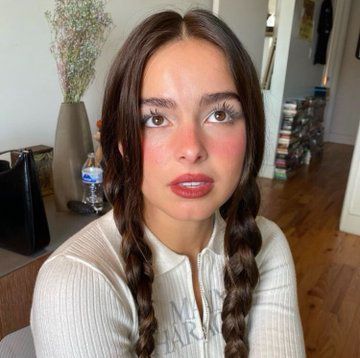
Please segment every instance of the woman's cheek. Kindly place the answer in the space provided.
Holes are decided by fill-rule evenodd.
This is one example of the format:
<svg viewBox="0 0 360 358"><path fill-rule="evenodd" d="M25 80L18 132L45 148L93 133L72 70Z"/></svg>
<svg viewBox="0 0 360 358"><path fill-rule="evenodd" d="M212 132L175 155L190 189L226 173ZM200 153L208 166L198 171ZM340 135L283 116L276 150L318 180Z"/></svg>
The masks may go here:
<svg viewBox="0 0 360 358"><path fill-rule="evenodd" d="M227 159L232 161L235 159L240 159L245 156L246 144L246 136L244 131L240 133L234 133L230 136L224 136L219 140L217 142L213 147L213 153L216 153L217 156L225 160Z"/></svg>
<svg viewBox="0 0 360 358"><path fill-rule="evenodd" d="M156 141L149 139L145 138L143 141L142 146L144 162L144 164L150 167L155 164L156 165L160 165L165 164L166 149L163 147L165 146L158 142L160 141Z"/></svg>

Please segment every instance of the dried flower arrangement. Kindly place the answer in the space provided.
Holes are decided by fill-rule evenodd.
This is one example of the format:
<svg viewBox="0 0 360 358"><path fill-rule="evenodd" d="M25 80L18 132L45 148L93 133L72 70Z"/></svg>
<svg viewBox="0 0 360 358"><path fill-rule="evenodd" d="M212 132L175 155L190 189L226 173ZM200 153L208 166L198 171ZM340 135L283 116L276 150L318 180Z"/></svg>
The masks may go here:
<svg viewBox="0 0 360 358"><path fill-rule="evenodd" d="M44 13L50 25L53 38L50 49L56 61L61 87L63 94L65 103L78 103L94 77L95 71L95 62L101 52L102 47L112 27L113 23L110 15L104 11L106 1L102 0L55 0L55 8L52 15L49 10Z"/></svg>

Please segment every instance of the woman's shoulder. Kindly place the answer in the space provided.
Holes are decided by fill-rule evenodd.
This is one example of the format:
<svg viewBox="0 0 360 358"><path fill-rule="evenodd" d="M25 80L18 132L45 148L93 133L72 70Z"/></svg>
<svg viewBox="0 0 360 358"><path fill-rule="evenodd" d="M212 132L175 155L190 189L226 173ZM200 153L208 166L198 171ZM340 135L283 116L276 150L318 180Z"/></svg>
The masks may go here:
<svg viewBox="0 0 360 358"><path fill-rule="evenodd" d="M297 293L297 279L293 259L287 239L282 230L276 223L264 217L257 217L257 223L262 235L262 246L256 258L259 271L259 279L252 296L252 306L246 318L249 330L248 338L252 357L268 356L275 357L305 357L305 349L301 319L299 311Z"/></svg>
<svg viewBox="0 0 360 358"><path fill-rule="evenodd" d="M137 335L137 308L130 289L127 283L122 262L120 256L112 245L113 240L119 240L120 236L115 237L114 223L111 212L95 220L71 237L67 241L51 254L41 267L37 276L34 290L30 316L30 322L36 348L41 357L58 357L62 354L68 356L88 356L88 348L97 356L120 356L119 352L128 352ZM90 333L96 330L102 333L93 337ZM118 346L109 343L113 340L119 342ZM80 342L78 346L72 346L73 341ZM114 326L118 328L114 333Z"/></svg>
<svg viewBox="0 0 360 358"><path fill-rule="evenodd" d="M99 218L91 222L69 238L53 252L45 261L41 267L39 273L39 277L47 277L53 272L57 272L57 276L63 272L67 275L68 273L66 265L72 265L79 266L89 271L95 272L111 283L115 288L125 281L124 264L123 260L119 252L120 248L121 236L116 227L113 217L113 209Z"/></svg>
<svg viewBox="0 0 360 358"><path fill-rule="evenodd" d="M260 231L262 235L263 243L263 245L267 245L271 243L272 239L274 239L274 237L278 240L284 237L285 236L282 230L278 225L278 224L271 220L263 216L259 215L256 218L256 222Z"/></svg>
<svg viewBox="0 0 360 358"><path fill-rule="evenodd" d="M119 233L116 227L113 217L113 210L111 210L99 218L92 221L70 237L51 254L48 260L51 260L60 255L71 255L81 257L85 259L92 260L98 257L99 253L110 252L117 253L120 248L121 235Z"/></svg>
<svg viewBox="0 0 360 358"><path fill-rule="evenodd" d="M263 216L257 216L256 222L261 233L262 239L262 245L260 250L256 258L257 263L260 271L270 268L268 266L289 265L293 266L293 260L292 255L288 241L284 233L280 227L273 221Z"/></svg>

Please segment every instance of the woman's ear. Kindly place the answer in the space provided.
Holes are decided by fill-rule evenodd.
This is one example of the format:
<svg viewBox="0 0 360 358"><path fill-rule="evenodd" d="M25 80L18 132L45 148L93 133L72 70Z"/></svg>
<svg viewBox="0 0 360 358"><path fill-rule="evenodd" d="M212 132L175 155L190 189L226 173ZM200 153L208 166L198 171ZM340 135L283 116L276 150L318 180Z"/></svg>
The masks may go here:
<svg viewBox="0 0 360 358"><path fill-rule="evenodd" d="M118 145L118 149L122 156L123 156L123 148L121 143L119 141Z"/></svg>

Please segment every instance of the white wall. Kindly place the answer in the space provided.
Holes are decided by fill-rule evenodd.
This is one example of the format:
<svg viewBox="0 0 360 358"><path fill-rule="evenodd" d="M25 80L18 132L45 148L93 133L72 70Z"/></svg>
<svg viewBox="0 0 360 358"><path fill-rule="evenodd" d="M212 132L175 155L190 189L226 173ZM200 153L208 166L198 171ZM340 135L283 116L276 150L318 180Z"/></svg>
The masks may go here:
<svg viewBox="0 0 360 358"><path fill-rule="evenodd" d="M317 31L318 19L322 0L315 0L313 34L313 38L311 42L300 38L298 34L300 23L303 0L296 0L295 5L293 25L292 27L287 71L284 92L284 98L312 95L314 94L313 88L322 84L322 79L323 71L325 66L321 64L314 65L313 61L315 53L317 40Z"/></svg>
<svg viewBox="0 0 360 358"><path fill-rule="evenodd" d="M360 105L359 101L360 95L360 60L355 58L355 54L359 33L360 5L360 1L356 0L352 0L352 4L350 8L350 13L348 21L348 25L342 58L338 77L336 83L336 93L333 105L334 106L328 127L327 136L329 141L353 145L355 141L360 119Z"/></svg>
<svg viewBox="0 0 360 358"><path fill-rule="evenodd" d="M29 0L23 1L1 0L0 25L0 151L39 144L43 144L53 146L59 108L62 101L62 95L56 70L55 62L49 50L51 38L49 26L44 16L46 10L52 10L54 6L54 0ZM114 56L129 32L137 23L149 13L166 8L184 11L191 7L202 7L212 10L212 0L187 1L183 0L150 0L144 1L138 0L128 1L110 0L106 8L111 15L116 26L113 30L96 65L96 77L83 98L86 106L92 131L95 132L95 124L100 115L105 77Z"/></svg>
<svg viewBox="0 0 360 358"><path fill-rule="evenodd" d="M264 43L268 5L268 0L259 0L255 1L241 0L219 0L214 2L214 11L219 17L225 21L237 36L251 57L259 75L261 71L262 59Z"/></svg>

